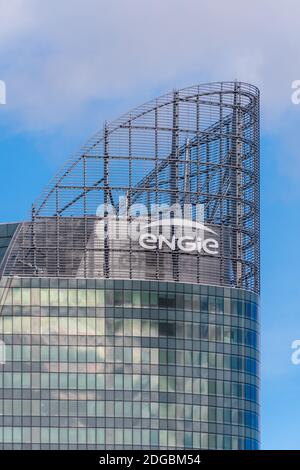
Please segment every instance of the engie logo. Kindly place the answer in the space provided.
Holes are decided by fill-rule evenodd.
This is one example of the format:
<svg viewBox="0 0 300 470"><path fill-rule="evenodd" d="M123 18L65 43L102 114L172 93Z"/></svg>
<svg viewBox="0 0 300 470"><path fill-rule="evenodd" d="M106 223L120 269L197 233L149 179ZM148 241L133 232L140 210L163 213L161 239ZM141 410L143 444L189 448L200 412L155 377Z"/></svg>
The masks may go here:
<svg viewBox="0 0 300 470"><path fill-rule="evenodd" d="M0 80L0 105L5 105L6 103L6 85L4 81Z"/></svg>
<svg viewBox="0 0 300 470"><path fill-rule="evenodd" d="M97 208L97 215L100 219L97 224L96 231L98 239L103 240L108 239L108 243L114 240L130 240L136 243L145 250L162 250L181 251L187 253L195 252L211 255L218 255L219 244L217 238L218 234L211 228L204 224L204 206L201 204L192 205L188 204L181 205L177 204L171 206L165 205L151 205L149 209L142 204L134 204L129 207L125 198L120 198L118 205L102 205Z"/></svg>
<svg viewBox="0 0 300 470"><path fill-rule="evenodd" d="M164 219L158 220L146 225L142 229L143 233L139 236L139 244L145 249L152 250L161 249L165 246L170 248L173 251L178 250L185 252L191 252L198 251L199 253L204 252L211 255L215 255L218 254L218 241L214 238L204 238L205 231L217 236L216 232L200 223L187 219L181 219L175 218L173 219ZM161 233L157 234L153 233L157 229L162 229L166 227L169 228L172 236ZM177 233L171 233L176 231L175 228L180 228L181 236ZM188 234L184 234L187 232L195 232Z"/></svg>

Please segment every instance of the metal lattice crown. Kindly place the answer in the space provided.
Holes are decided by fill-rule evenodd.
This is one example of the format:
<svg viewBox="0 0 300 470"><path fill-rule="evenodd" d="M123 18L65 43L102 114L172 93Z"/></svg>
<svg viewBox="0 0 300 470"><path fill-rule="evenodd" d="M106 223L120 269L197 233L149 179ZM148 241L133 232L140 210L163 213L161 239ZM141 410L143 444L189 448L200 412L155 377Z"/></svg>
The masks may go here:
<svg viewBox="0 0 300 470"><path fill-rule="evenodd" d="M109 124L89 141L65 166L56 176L33 206L32 221L21 225L11 248L4 269L5 275L72 277L96 277L170 280L242 287L259 293L259 90L254 86L238 82L224 82L191 87L174 91L145 104ZM97 208L103 204L112 204L117 214L120 210L119 197L125 198L128 207L137 203L149 206L153 204L202 204L204 208L204 222L217 232L221 250L216 258L198 253L185 253L157 250L148 254L133 243L96 238Z"/></svg>

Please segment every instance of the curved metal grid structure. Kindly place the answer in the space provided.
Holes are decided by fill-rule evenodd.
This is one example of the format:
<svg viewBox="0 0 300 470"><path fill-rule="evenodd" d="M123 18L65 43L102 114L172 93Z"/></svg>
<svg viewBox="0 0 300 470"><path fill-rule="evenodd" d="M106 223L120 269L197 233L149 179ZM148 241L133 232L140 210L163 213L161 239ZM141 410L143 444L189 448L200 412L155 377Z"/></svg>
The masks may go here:
<svg viewBox="0 0 300 470"><path fill-rule="evenodd" d="M4 269L4 275L104 278L159 279L239 287L259 292L259 90L252 85L239 82L220 82L176 90L141 106L109 124L105 124L103 130L94 136L65 166L56 176L33 206L31 222L22 224L7 257ZM125 200L127 209L136 204L183 205L188 202L193 208L200 203L204 208L204 222L218 234L220 250L218 256L213 257L199 252L183 253L166 249L146 252L132 242L116 241L96 236L97 224L101 221L106 232L111 219L107 212L97 216L97 206L110 204L117 214L121 215L120 196Z"/></svg>

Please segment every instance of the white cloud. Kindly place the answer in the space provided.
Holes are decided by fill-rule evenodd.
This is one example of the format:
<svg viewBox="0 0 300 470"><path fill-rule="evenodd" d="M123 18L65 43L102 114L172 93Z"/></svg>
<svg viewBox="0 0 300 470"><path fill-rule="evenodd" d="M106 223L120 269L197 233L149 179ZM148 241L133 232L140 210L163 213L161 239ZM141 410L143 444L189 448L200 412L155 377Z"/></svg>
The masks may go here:
<svg viewBox="0 0 300 470"><path fill-rule="evenodd" d="M167 91L175 86L185 86L212 80L238 79L253 82L261 87L266 111L269 116L279 116L290 107L291 81L300 77L300 57L298 53L300 4L297 0L253 0L249 3L238 0L217 1L201 0L56 0L49 1L31 0L0 0L0 78L5 79L8 87L8 110L19 119L19 124L31 130L42 130L55 128L73 120L76 115L86 119L93 104L105 101L128 98L128 103L138 104L137 98L151 98L150 90Z"/></svg>

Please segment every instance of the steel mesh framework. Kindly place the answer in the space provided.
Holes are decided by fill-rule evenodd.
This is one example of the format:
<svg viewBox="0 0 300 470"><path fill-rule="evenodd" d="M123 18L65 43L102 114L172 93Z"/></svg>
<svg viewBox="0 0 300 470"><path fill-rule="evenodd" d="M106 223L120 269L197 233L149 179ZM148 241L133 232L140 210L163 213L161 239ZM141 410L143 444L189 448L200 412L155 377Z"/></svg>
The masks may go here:
<svg viewBox="0 0 300 470"><path fill-rule="evenodd" d="M109 124L105 124L103 130L95 135L60 171L33 205L31 221L21 225L10 247L3 269L5 276L16 276L153 279L232 286L259 292L259 90L252 85L239 82L220 82L177 90L145 104ZM118 200L121 195L129 206L139 203L148 207L152 204L183 204L187 202L194 208L198 203L204 205L204 222L218 233L220 248L218 256L213 257L196 252L192 253L171 252L167 248L146 253L136 243L102 239L96 236L98 220L104 223L104 232L110 223L109 214L97 215L98 205L111 204L118 215L121 211Z"/></svg>

